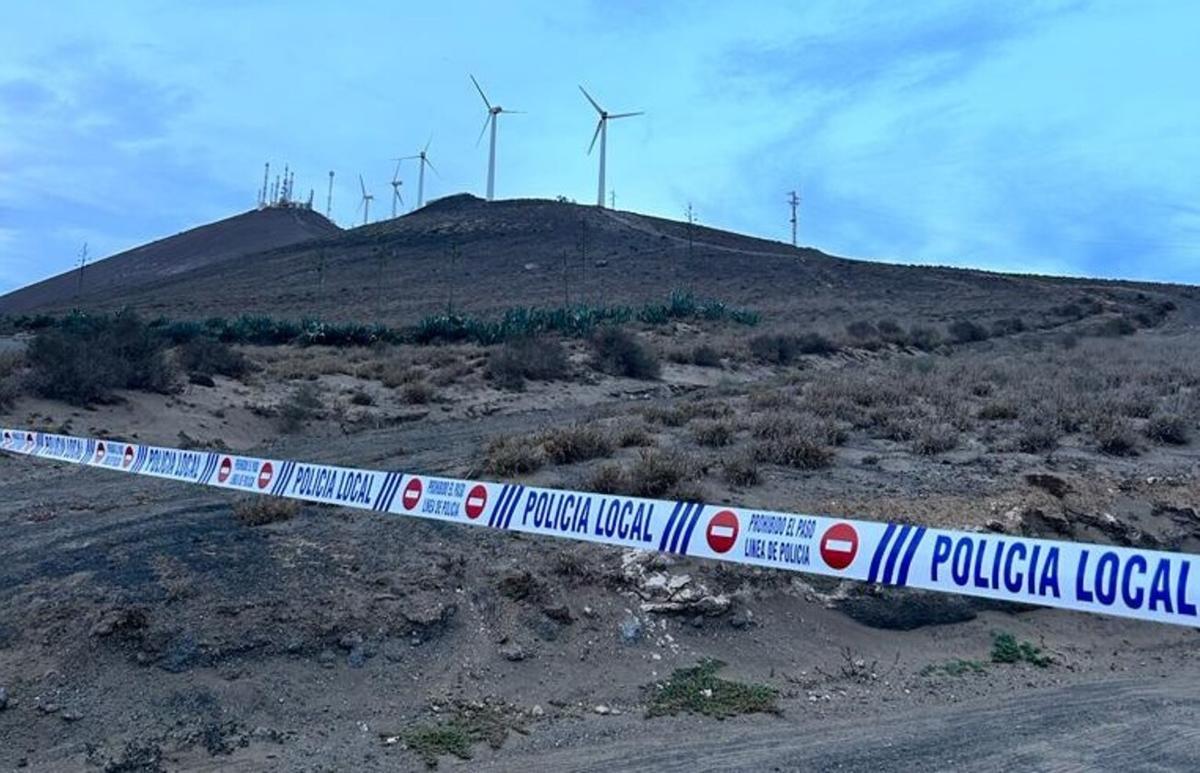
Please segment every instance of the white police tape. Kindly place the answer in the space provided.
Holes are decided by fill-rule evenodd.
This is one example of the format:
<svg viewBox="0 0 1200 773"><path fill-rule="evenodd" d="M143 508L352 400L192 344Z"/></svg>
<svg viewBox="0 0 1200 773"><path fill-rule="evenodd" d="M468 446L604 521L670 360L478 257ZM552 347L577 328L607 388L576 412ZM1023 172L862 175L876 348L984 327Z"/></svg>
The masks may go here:
<svg viewBox="0 0 1200 773"><path fill-rule="evenodd" d="M844 519L601 494L340 467L8 429L1 430L0 451L224 488L389 513L815 574L1191 626L1199 625L1200 569L1196 555L930 528L921 526Z"/></svg>

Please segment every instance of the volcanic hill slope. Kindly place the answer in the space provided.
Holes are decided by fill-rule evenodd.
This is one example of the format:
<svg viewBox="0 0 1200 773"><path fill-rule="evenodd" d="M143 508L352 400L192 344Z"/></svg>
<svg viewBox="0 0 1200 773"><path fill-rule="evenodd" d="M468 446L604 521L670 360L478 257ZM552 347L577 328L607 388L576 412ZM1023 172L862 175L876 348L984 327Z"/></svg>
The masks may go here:
<svg viewBox="0 0 1200 773"><path fill-rule="evenodd" d="M16 314L67 309L75 307L88 308L113 297L120 298L146 284L179 277L193 270L256 253L338 233L340 229L321 215L310 210L285 208L270 208L262 210L253 210L160 239L96 262L86 267L82 283L76 270L68 271L0 297L0 314Z"/></svg>
<svg viewBox="0 0 1200 773"><path fill-rule="evenodd" d="M986 320L1046 311L1092 291L1185 301L1193 291L1164 285L1008 275L971 270L897 265L842 259L813 250L699 226L681 222L548 200L485 201L465 194L440 199L409 215L343 231L314 213L292 210L252 212L134 250L89 267L88 290L77 302L72 296L74 277L65 275L0 298L0 313L132 307L150 316L199 318L247 313L403 324L446 309L491 314L510 307L586 302L593 304L638 303L661 300L674 288L763 311L768 320L840 327L853 319L890 317L938 324L967 316Z"/></svg>

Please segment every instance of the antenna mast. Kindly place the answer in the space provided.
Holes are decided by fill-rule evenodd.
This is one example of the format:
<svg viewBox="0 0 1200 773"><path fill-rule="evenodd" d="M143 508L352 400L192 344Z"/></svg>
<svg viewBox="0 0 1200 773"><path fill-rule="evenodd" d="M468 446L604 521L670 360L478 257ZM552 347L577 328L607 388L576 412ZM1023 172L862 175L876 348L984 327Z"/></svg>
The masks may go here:
<svg viewBox="0 0 1200 773"><path fill-rule="evenodd" d="M334 176L334 172L332 169L329 173L329 183L327 197L327 202L326 215L327 219L331 219L331 212L332 192Z"/></svg>
<svg viewBox="0 0 1200 773"><path fill-rule="evenodd" d="M790 194L788 201L791 208L791 217L790 221L791 227L791 242L793 247L797 247L797 208L800 202L800 198L794 189Z"/></svg>
<svg viewBox="0 0 1200 773"><path fill-rule="evenodd" d="M87 261L88 245L86 240L80 252L79 265L79 271L76 296L81 295L84 270Z"/></svg>
<svg viewBox="0 0 1200 773"><path fill-rule="evenodd" d="M264 175L262 188L260 194L259 206L264 208L267 204L267 200L269 180L269 173L270 165L269 161L265 163Z"/></svg>

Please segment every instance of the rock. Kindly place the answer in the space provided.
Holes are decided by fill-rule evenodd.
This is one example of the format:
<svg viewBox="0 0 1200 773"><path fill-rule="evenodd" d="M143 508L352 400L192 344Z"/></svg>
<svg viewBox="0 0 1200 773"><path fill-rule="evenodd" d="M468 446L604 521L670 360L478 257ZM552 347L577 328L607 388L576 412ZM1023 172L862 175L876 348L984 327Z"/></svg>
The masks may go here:
<svg viewBox="0 0 1200 773"><path fill-rule="evenodd" d="M6 709L8 705L8 694L6 689L0 686L0 712Z"/></svg>
<svg viewBox="0 0 1200 773"><path fill-rule="evenodd" d="M331 650L326 649L319 654L317 659L319 664L322 668L330 669L335 668L337 657Z"/></svg>
<svg viewBox="0 0 1200 773"><path fill-rule="evenodd" d="M342 649L351 650L361 647L363 643L363 638L361 634L357 632L351 632L342 636L339 641L339 645Z"/></svg>
<svg viewBox="0 0 1200 773"><path fill-rule="evenodd" d="M644 632L644 626L640 619L630 616L621 621L619 625L619 630L622 641L628 644L636 643L642 639Z"/></svg>
<svg viewBox="0 0 1200 773"><path fill-rule="evenodd" d="M1051 474L1041 473L1030 473L1025 476L1026 482L1033 486L1043 489L1055 497L1061 499L1068 493L1072 491L1070 485L1060 477Z"/></svg>
<svg viewBox="0 0 1200 773"><path fill-rule="evenodd" d="M604 705L596 705L593 710L596 714L601 715L607 715L611 713L611 709Z"/></svg>
<svg viewBox="0 0 1200 773"><path fill-rule="evenodd" d="M49 715L58 712L61 708L57 703L51 702L38 704L38 709L43 713Z"/></svg>
<svg viewBox="0 0 1200 773"><path fill-rule="evenodd" d="M536 717L542 717L545 713L543 708L539 704L532 707L530 712L531 716Z"/></svg>
<svg viewBox="0 0 1200 773"><path fill-rule="evenodd" d="M61 711L59 715L61 719L67 722L74 722L84 718L81 713L71 710Z"/></svg>
<svg viewBox="0 0 1200 773"><path fill-rule="evenodd" d="M691 576L686 574L672 576L667 583L667 591L673 594L678 592L683 588L691 584L692 580Z"/></svg>
<svg viewBox="0 0 1200 773"><path fill-rule="evenodd" d="M731 616L729 622L732 627L738 630L748 628L754 624L752 613L748 610L743 609L736 612Z"/></svg>
<svg viewBox="0 0 1200 773"><path fill-rule="evenodd" d="M668 577L664 574L657 573L648 576L642 581L641 586L642 591L646 593L657 593L666 592L668 587Z"/></svg>
<svg viewBox="0 0 1200 773"><path fill-rule="evenodd" d="M571 624L574 620L569 607L565 604L544 607L542 611L549 619L565 624Z"/></svg>
<svg viewBox="0 0 1200 773"><path fill-rule="evenodd" d="M347 663L352 668L363 668L367 659L367 654L363 647L359 646L352 649L347 657Z"/></svg>
<svg viewBox="0 0 1200 773"><path fill-rule="evenodd" d="M518 569L513 569L504 573L498 584L498 589L502 594L515 601L524 600L536 596L540 589L536 580L529 571Z"/></svg>
<svg viewBox="0 0 1200 773"><path fill-rule="evenodd" d="M527 652L518 644L514 642L505 643L499 650L499 654L507 660L513 662L519 662L525 660L528 656Z"/></svg>

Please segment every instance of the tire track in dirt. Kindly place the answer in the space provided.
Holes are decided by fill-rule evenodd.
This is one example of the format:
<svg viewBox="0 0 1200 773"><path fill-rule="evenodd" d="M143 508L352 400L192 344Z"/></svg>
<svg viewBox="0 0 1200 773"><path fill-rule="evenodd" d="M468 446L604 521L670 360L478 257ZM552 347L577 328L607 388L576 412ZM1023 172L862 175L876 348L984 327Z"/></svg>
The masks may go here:
<svg viewBox="0 0 1200 773"><path fill-rule="evenodd" d="M615 773L650 770L666 773L699 773L703 771L826 770L874 772L880 769L1009 771L1014 769L1063 770L1193 770L1200 755L1200 729L1193 720L1200 705L1200 689L1182 675L1178 680L1149 682L1129 679L1082 684L923 710L907 710L904 716L844 720L822 725L788 719L706 724L688 719L689 731L667 732L675 741L664 744L662 729L641 731L628 728L614 736L590 737L586 743L519 753L500 752L494 761L470 766L474 770L546 769Z"/></svg>

